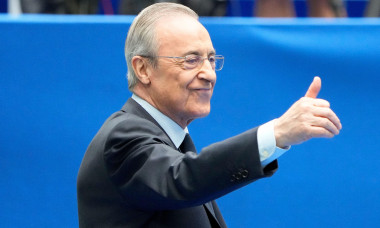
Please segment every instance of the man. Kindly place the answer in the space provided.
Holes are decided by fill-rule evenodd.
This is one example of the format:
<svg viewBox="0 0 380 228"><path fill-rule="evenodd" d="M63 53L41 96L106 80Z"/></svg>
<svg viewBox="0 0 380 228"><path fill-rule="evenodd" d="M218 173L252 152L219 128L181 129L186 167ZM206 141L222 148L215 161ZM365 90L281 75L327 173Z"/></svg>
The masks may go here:
<svg viewBox="0 0 380 228"><path fill-rule="evenodd" d="M264 125L218 143L210 145L197 154L187 132L187 125L195 119L206 116L210 111L210 101L216 81L215 71L222 69L223 57L216 54L207 30L198 21L198 17L192 10L179 4L167 3L157 3L143 10L134 20L128 34L125 51L128 67L128 83L133 95L119 112L114 113L104 124L89 146L83 159L78 176L78 202L80 227L227 227L217 206L213 200L250 183L260 178L271 176L277 169L277 158L290 146L307 140L314 137L331 137L339 133L341 126L340 121L331 110L327 101L316 99L321 85L320 79L316 77L309 89L306 96L298 101L281 117Z"/></svg>

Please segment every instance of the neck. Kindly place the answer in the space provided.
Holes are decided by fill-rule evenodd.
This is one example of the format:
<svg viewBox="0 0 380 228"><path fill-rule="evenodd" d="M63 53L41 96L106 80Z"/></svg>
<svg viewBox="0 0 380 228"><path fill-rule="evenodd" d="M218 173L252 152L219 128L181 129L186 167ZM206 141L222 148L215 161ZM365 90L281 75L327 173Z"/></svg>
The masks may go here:
<svg viewBox="0 0 380 228"><path fill-rule="evenodd" d="M166 112L164 108L162 108L154 102L154 99L152 99L151 95L147 92L145 88L141 88L141 86L137 85L136 86L132 92L139 97L147 102L151 105L156 109L171 119L184 129L185 129L192 120L185 120L181 121L181 119L174 115L174 116L167 112Z"/></svg>

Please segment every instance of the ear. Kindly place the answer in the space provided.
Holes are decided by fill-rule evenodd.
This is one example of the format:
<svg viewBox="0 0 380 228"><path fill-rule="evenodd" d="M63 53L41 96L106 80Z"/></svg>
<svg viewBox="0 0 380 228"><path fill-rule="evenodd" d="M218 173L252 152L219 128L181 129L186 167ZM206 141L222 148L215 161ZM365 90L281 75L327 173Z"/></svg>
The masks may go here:
<svg viewBox="0 0 380 228"><path fill-rule="evenodd" d="M147 85L151 83L150 76L151 71L150 68L152 67L146 59L140 56L134 56L132 59L132 66L135 73L137 77L142 84Z"/></svg>

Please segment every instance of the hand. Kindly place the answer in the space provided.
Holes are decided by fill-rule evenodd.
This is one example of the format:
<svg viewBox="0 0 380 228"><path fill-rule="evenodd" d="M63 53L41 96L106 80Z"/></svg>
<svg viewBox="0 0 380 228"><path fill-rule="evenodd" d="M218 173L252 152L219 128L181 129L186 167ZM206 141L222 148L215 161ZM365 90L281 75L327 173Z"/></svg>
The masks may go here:
<svg viewBox="0 0 380 228"><path fill-rule="evenodd" d="M319 77L315 77L304 97L303 97L292 105L286 113L285 113L279 118L274 121L274 130L276 141L276 145L281 148L285 148L292 145L299 144L313 138L330 138L338 134L342 127L339 119L334 112L330 109L330 105L328 101L322 99L318 99L317 96L321 88L321 80Z"/></svg>

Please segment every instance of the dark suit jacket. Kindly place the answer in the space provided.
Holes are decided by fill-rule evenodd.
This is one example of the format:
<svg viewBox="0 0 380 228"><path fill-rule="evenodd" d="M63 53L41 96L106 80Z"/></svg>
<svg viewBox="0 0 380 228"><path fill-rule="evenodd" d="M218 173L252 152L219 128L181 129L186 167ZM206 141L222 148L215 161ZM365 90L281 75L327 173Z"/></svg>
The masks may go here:
<svg viewBox="0 0 380 228"><path fill-rule="evenodd" d="M90 144L85 154L79 170L77 185L79 220L80 227L176 227L187 228L226 227L224 221L216 204L213 200L250 183L260 178L272 175L277 168L277 161L271 163L263 170L260 162L257 143L257 129L252 129L239 135L221 142L213 144L205 148L198 154L191 152L181 153L156 121L139 105L133 99L129 99L122 109L108 118Z"/></svg>

